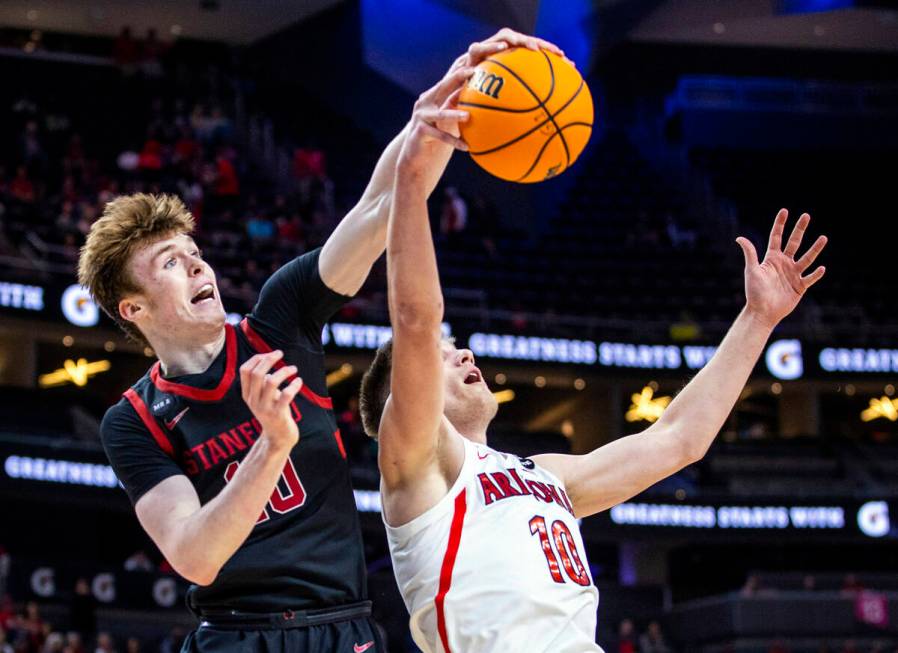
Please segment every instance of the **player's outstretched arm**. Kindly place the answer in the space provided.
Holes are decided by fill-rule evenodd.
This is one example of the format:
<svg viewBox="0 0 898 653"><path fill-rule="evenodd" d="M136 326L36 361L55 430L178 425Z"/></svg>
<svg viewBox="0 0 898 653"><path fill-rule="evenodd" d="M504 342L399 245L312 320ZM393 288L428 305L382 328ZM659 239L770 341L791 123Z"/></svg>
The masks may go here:
<svg viewBox="0 0 898 653"><path fill-rule="evenodd" d="M420 97L415 106L409 137L404 145L397 167L394 194L388 228L387 251L388 302L393 334L391 393L384 410L379 431L379 461L383 481L387 489L405 484L416 475L428 473L435 458L443 410L444 392L441 341L441 323L443 316L443 301L427 209L427 187L434 170L442 169L455 144L435 124L437 120L457 122L468 117L468 113L454 108L454 100L474 69L463 66Z"/></svg>
<svg viewBox="0 0 898 653"><path fill-rule="evenodd" d="M554 472L563 480L579 517L594 514L632 497L657 482L704 456L736 402L774 327L795 308L806 291L823 276L825 269L819 266L810 274L804 275L826 244L826 237L821 235L802 257L794 259L811 216L801 216L786 245L782 249L782 237L788 214L784 208L778 213L771 232L767 252L761 264L752 243L743 237L737 240L744 253L746 304L710 361L678 395L657 422L641 433L622 438L582 456L548 455L533 457L537 462Z"/></svg>
<svg viewBox="0 0 898 653"><path fill-rule="evenodd" d="M319 261L319 271L322 281L331 289L340 294L350 296L357 292L367 277L373 264L385 250L387 223L392 204L397 160L411 129L411 122L393 140L384 151L376 165L370 181L360 200L347 214L324 245ZM439 84L443 83L460 69L475 66L490 55L509 47L543 48L564 55L553 43L504 28L484 41L472 43L467 52L458 57ZM451 148L447 148L436 156L432 164L424 172L423 180L426 197L432 193L444 171L452 152ZM456 123L435 119L432 123L446 134L445 142L466 148L457 138L459 134ZM420 97L434 90L435 86Z"/></svg>
<svg viewBox="0 0 898 653"><path fill-rule="evenodd" d="M177 572L195 584L207 585L213 582L221 568L249 536L280 478L290 452L298 441L298 429L289 405L300 389L303 382L297 376L282 389L279 388L298 372L295 366L286 366L269 374L270 369L283 355L280 350L252 357L240 367L243 398L262 426L262 433L240 465L235 475L215 498L202 506L194 488L187 477L182 475L173 476L161 482L139 499L135 507L139 521Z"/></svg>

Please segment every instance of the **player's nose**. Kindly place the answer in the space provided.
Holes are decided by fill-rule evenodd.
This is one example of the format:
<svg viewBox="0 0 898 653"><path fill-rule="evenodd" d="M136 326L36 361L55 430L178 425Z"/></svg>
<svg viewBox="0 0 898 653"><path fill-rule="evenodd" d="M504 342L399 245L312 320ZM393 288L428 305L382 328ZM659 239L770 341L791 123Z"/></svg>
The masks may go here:
<svg viewBox="0 0 898 653"><path fill-rule="evenodd" d="M468 364L466 363L474 364L475 361L474 356L472 351L468 349L459 349L458 352L457 364L461 365Z"/></svg>

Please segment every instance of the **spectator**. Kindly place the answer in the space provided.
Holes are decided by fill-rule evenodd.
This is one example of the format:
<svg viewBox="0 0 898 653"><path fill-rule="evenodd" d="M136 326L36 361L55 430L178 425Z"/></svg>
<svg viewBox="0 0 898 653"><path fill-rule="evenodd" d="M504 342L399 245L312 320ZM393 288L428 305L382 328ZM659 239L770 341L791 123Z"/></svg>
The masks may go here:
<svg viewBox="0 0 898 653"><path fill-rule="evenodd" d="M36 652L40 651L44 644L48 632L45 624L40 615L38 606L36 602L31 601L26 604L25 609L19 621L20 637L24 636L29 648L25 649Z"/></svg>
<svg viewBox="0 0 898 653"><path fill-rule="evenodd" d="M258 213L250 217L246 224L246 233L255 244L264 244L270 241L274 238L276 232L274 223L262 214Z"/></svg>
<svg viewBox="0 0 898 653"><path fill-rule="evenodd" d="M141 171L148 172L157 172L161 170L163 166L162 145L159 140L157 140L155 136L151 135L146 140L138 157L138 167Z"/></svg>
<svg viewBox="0 0 898 653"><path fill-rule="evenodd" d="M201 153L201 148L199 143L195 138L189 125L184 125L181 128L179 137L173 148L173 163L180 166L184 169L188 169L196 160Z"/></svg>
<svg viewBox="0 0 898 653"><path fill-rule="evenodd" d="M137 571L144 572L151 572L154 568L153 564L146 552L142 549L140 549L127 558L124 563L124 570L131 572Z"/></svg>
<svg viewBox="0 0 898 653"><path fill-rule="evenodd" d="M35 120L30 120L26 123L24 133L21 140L22 158L27 168L35 174L41 174L44 170L47 158L44 148L41 142L38 125Z"/></svg>
<svg viewBox="0 0 898 653"><path fill-rule="evenodd" d="M756 574L750 574L747 578L745 583L740 591L740 595L743 597L751 597L757 595L761 588L760 577Z"/></svg>
<svg viewBox="0 0 898 653"><path fill-rule="evenodd" d="M299 214L294 214L289 218L283 217L279 217L277 221L277 230L279 242L294 245L299 245L303 243L303 233L302 220Z"/></svg>
<svg viewBox="0 0 898 653"><path fill-rule="evenodd" d="M617 653L636 653L637 649L635 630L632 620L628 619L624 619L619 626L617 644Z"/></svg>
<svg viewBox="0 0 898 653"><path fill-rule="evenodd" d="M695 248L696 242L696 231L689 229L685 229L678 224L672 213L668 212L665 219L667 234L672 246L676 249L680 249L684 246L690 250Z"/></svg>
<svg viewBox="0 0 898 653"><path fill-rule="evenodd" d="M163 71L161 60L166 46L158 40L156 29L150 28L147 33L147 36L140 50L140 68L145 77L153 79L159 78L163 76Z"/></svg>
<svg viewBox="0 0 898 653"><path fill-rule="evenodd" d="M670 653L671 649L667 644L658 621L651 621L648 626L647 630L640 638L640 653Z"/></svg>
<svg viewBox="0 0 898 653"><path fill-rule="evenodd" d="M464 231L467 225L468 210L466 202L460 195L455 187L450 186L445 189L440 216L440 228L441 234L445 237L449 237L454 234Z"/></svg>
<svg viewBox="0 0 898 653"><path fill-rule="evenodd" d="M16 175L9 185L9 193L12 198L23 204L30 204L34 202L35 198L35 188L28 176L27 168L21 164L17 169Z"/></svg>
<svg viewBox="0 0 898 653"><path fill-rule="evenodd" d="M83 639L81 633L72 631L67 633L66 640L66 647L64 653L86 653L83 642Z"/></svg>
<svg viewBox="0 0 898 653"><path fill-rule="evenodd" d="M126 653L140 653L141 649L140 642L137 638L133 637L129 637L126 643Z"/></svg>
<svg viewBox="0 0 898 653"><path fill-rule="evenodd" d="M47 635L46 640L41 653L63 653L65 642L63 635L57 632L52 632Z"/></svg>
<svg viewBox="0 0 898 653"><path fill-rule="evenodd" d="M83 577L77 579L70 607L70 622L73 629L85 637L91 638L96 630L96 602L87 580Z"/></svg>
<svg viewBox="0 0 898 653"><path fill-rule="evenodd" d="M16 620L15 608L11 596L8 594L3 594L0 598L0 628L9 631Z"/></svg>
<svg viewBox="0 0 898 653"><path fill-rule="evenodd" d="M111 636L108 632L100 632L97 637L97 645L94 653L116 653L114 642Z"/></svg>
<svg viewBox="0 0 898 653"><path fill-rule="evenodd" d="M11 558L7 550L0 544L0 597L6 597L6 587L11 565ZM0 602L0 627L4 626L2 617L3 611L3 606Z"/></svg>
<svg viewBox="0 0 898 653"><path fill-rule="evenodd" d="M130 27L124 26L115 42L113 49L113 58L123 75L130 76L136 72L139 55L139 46L132 36Z"/></svg>
<svg viewBox="0 0 898 653"><path fill-rule="evenodd" d="M5 629L0 625L0 653L14 653L12 646L8 643L7 638L7 633Z"/></svg>
<svg viewBox="0 0 898 653"><path fill-rule="evenodd" d="M844 576L841 592L844 595L854 596L865 589L863 585L859 581L854 573L849 573Z"/></svg>
<svg viewBox="0 0 898 653"><path fill-rule="evenodd" d="M296 179L301 182L312 179L322 179L326 177L326 158L324 152L318 148L310 147L303 148L295 148L293 158L293 174Z"/></svg>
<svg viewBox="0 0 898 653"><path fill-rule="evenodd" d="M216 197L226 206L232 206L234 199L240 194L240 185L236 170L229 155L225 150L221 150L217 156L215 162L215 185L214 189Z"/></svg>
<svg viewBox="0 0 898 653"><path fill-rule="evenodd" d="M816 580L815 576L810 574L806 574L803 578L802 584L804 591L814 591L816 588Z"/></svg>
<svg viewBox="0 0 898 653"><path fill-rule="evenodd" d="M175 626L161 642L159 648L159 653L177 653L180 651L185 635L184 629L179 626Z"/></svg>

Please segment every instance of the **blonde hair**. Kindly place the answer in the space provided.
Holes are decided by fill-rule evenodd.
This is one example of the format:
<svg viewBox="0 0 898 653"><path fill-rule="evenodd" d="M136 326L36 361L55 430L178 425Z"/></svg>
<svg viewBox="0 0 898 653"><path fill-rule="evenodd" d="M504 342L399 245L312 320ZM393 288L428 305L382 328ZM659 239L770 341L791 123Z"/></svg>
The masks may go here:
<svg viewBox="0 0 898 653"><path fill-rule="evenodd" d="M124 319L119 313L118 304L124 296L141 290L128 271L128 263L136 251L151 243L172 235L192 233L195 225L194 218L178 196L164 194L156 195L139 193L118 197L106 205L102 216L92 225L85 244L81 249L78 268L79 282L87 288L96 302L129 336L142 343L148 344L145 337L134 324Z"/></svg>

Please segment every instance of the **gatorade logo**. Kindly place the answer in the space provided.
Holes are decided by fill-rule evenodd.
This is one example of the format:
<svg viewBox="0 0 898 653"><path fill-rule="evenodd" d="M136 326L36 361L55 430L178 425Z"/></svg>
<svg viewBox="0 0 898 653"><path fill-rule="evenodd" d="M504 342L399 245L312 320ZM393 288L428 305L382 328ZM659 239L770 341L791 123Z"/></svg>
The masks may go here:
<svg viewBox="0 0 898 653"><path fill-rule="evenodd" d="M72 284L64 291L61 301L61 309L67 320L78 327L90 327L96 325L99 320L99 310L86 288L78 284Z"/></svg>
<svg viewBox="0 0 898 653"><path fill-rule="evenodd" d="M504 84L504 79L502 76L487 72L478 68L468 83L469 87L490 96L495 99L499 100L499 95Z"/></svg>
<svg viewBox="0 0 898 653"><path fill-rule="evenodd" d="M890 530L890 523L888 505L885 501L871 501L862 505L858 511L857 520L860 529L866 536L878 538L885 536Z"/></svg>
<svg viewBox="0 0 898 653"><path fill-rule="evenodd" d="M770 372L774 377L784 380L792 380L800 378L803 373L803 363L800 340L795 339L773 341L767 350L765 357L765 361Z"/></svg>

